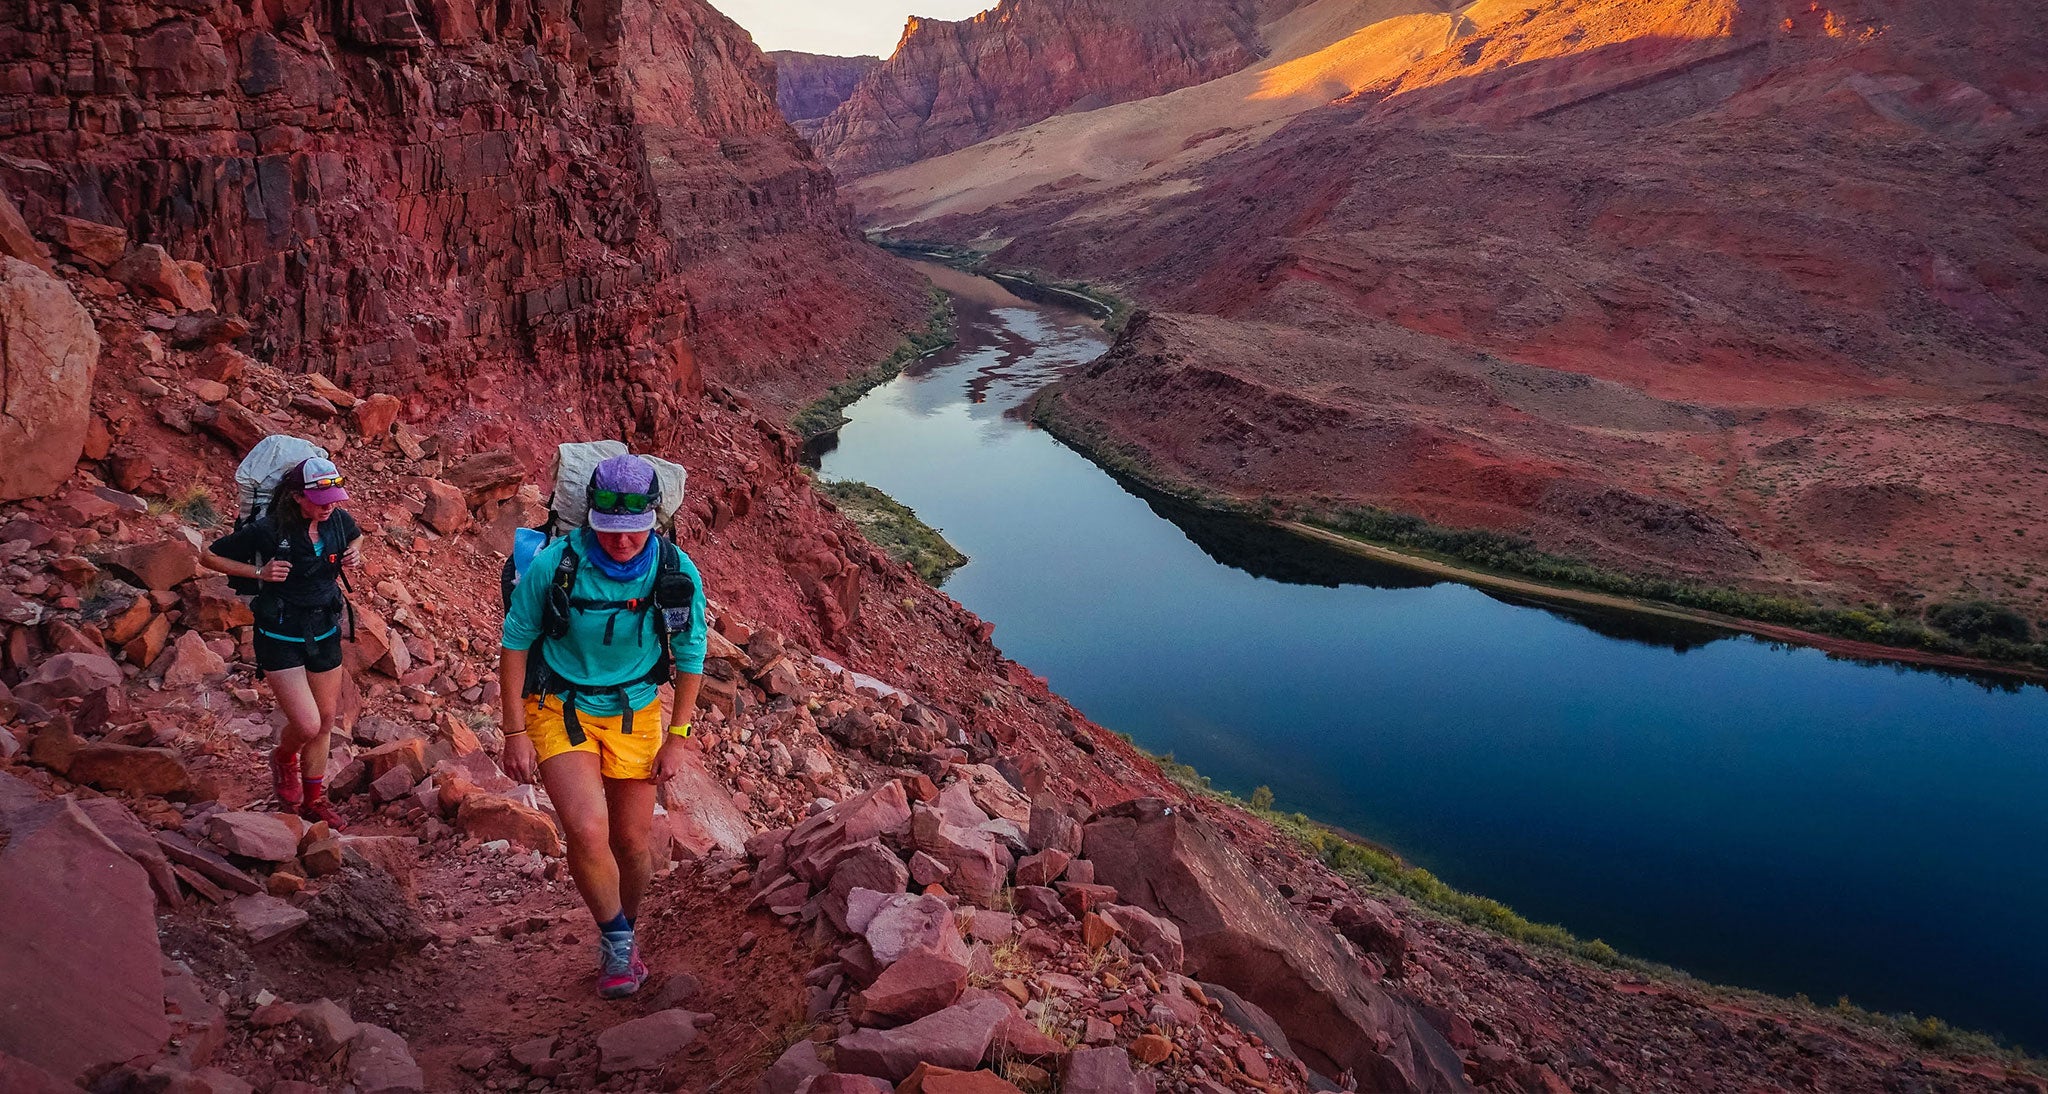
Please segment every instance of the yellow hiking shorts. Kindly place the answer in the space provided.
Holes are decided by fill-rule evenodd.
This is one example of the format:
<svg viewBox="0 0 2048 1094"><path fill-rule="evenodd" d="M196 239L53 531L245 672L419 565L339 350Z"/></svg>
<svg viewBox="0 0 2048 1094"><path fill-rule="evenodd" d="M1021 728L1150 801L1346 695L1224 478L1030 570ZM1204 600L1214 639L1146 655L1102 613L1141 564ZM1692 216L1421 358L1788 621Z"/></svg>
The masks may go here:
<svg viewBox="0 0 2048 1094"><path fill-rule="evenodd" d="M608 779L652 779L656 760L665 732L659 698L634 712L634 733L622 732L623 715L597 716L579 708L578 719L586 738L582 745L570 743L559 696L551 695L543 699L529 696L525 702L525 721L539 764L566 752L579 751L599 755L601 776Z"/></svg>

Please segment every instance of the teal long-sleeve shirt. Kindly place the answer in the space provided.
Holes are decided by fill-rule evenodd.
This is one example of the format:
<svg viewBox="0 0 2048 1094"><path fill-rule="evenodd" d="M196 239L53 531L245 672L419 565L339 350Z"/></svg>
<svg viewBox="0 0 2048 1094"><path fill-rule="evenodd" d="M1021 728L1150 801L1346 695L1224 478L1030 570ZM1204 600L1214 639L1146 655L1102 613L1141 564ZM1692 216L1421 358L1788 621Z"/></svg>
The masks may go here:
<svg viewBox="0 0 2048 1094"><path fill-rule="evenodd" d="M656 699L656 686L645 679L660 656L652 611L571 610L568 634L541 642L543 659L556 675L587 688L623 687L634 710ZM544 601L562 555L572 542L580 556L571 597L593 600L618 601L652 597L658 564L638 581L622 582L607 578L589 556L602 549L587 532L580 529L538 551L514 590L502 629L502 645L509 650L529 650L541 639ZM679 554L681 571L694 585L690 626L670 636L675 669L683 673L702 673L706 650L706 605L700 574L687 553L672 547ZM578 695L577 708L601 717L624 713L615 695L603 691ZM604 640L608 622L613 624L610 641Z"/></svg>

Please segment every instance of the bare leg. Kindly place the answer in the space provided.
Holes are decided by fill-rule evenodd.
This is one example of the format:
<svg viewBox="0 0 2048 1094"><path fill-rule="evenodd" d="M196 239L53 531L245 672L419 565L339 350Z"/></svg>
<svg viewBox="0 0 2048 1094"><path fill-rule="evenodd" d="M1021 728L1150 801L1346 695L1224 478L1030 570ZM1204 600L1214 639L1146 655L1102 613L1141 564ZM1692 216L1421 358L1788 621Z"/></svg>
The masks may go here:
<svg viewBox="0 0 2048 1094"><path fill-rule="evenodd" d="M303 667L294 667L265 673L287 722L280 732L278 755L283 756L302 751L311 742L320 736L323 721L320 706L307 673ZM323 772L325 759L323 753L321 760Z"/></svg>
<svg viewBox="0 0 2048 1094"><path fill-rule="evenodd" d="M639 905L651 877L653 866L650 842L656 786L652 779L605 779L604 786L609 812L609 835L610 849L617 867L621 908L629 919L636 919Z"/></svg>
<svg viewBox="0 0 2048 1094"><path fill-rule="evenodd" d="M318 711L318 730L301 749L303 775L310 779L324 778L331 749L331 739L343 682L343 669L335 669L324 672L305 674Z"/></svg>
<svg viewBox="0 0 2048 1094"><path fill-rule="evenodd" d="M599 923L609 922L621 912L620 870L610 842L607 797L598 754L572 750L552 757L540 764L539 774L565 830L569 869L590 912Z"/></svg>

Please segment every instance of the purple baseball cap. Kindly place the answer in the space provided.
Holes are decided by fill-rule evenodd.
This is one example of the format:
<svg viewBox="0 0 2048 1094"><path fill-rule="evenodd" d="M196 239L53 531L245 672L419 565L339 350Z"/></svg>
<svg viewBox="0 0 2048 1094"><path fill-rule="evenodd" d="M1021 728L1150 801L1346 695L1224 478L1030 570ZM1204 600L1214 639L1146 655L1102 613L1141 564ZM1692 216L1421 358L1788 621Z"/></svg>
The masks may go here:
<svg viewBox="0 0 2048 1094"><path fill-rule="evenodd" d="M590 528L597 532L625 533L650 531L656 526L659 486L653 466L639 456L628 454L608 458L599 464L592 475L590 490L593 496L600 490L649 495L653 498L644 510L636 513L622 510L602 511L593 503L586 517Z"/></svg>
<svg viewBox="0 0 2048 1094"><path fill-rule="evenodd" d="M348 500L350 496L342 486L343 478L337 467L329 460L315 456L304 461L297 467L305 498L314 505L336 504Z"/></svg>

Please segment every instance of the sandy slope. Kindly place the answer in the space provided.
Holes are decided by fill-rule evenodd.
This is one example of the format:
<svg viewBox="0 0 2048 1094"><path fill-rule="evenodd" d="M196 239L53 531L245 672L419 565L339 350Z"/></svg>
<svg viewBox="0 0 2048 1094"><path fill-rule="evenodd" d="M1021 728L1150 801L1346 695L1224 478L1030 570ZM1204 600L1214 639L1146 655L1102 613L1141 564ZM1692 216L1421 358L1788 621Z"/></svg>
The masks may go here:
<svg viewBox="0 0 2048 1094"><path fill-rule="evenodd" d="M890 227L948 214L974 213L1049 185L1104 191L1134 182L1154 183L1128 196L1133 202L1178 191L1178 184L1160 181L1227 151L1254 145L1296 115L1387 80L1450 45L1463 21L1444 0L1320 0L1260 28L1273 51L1264 61L1231 75L1162 96L1060 116L948 155L865 178L852 185L856 203ZM1105 217L1124 207L1121 203L1092 212Z"/></svg>

